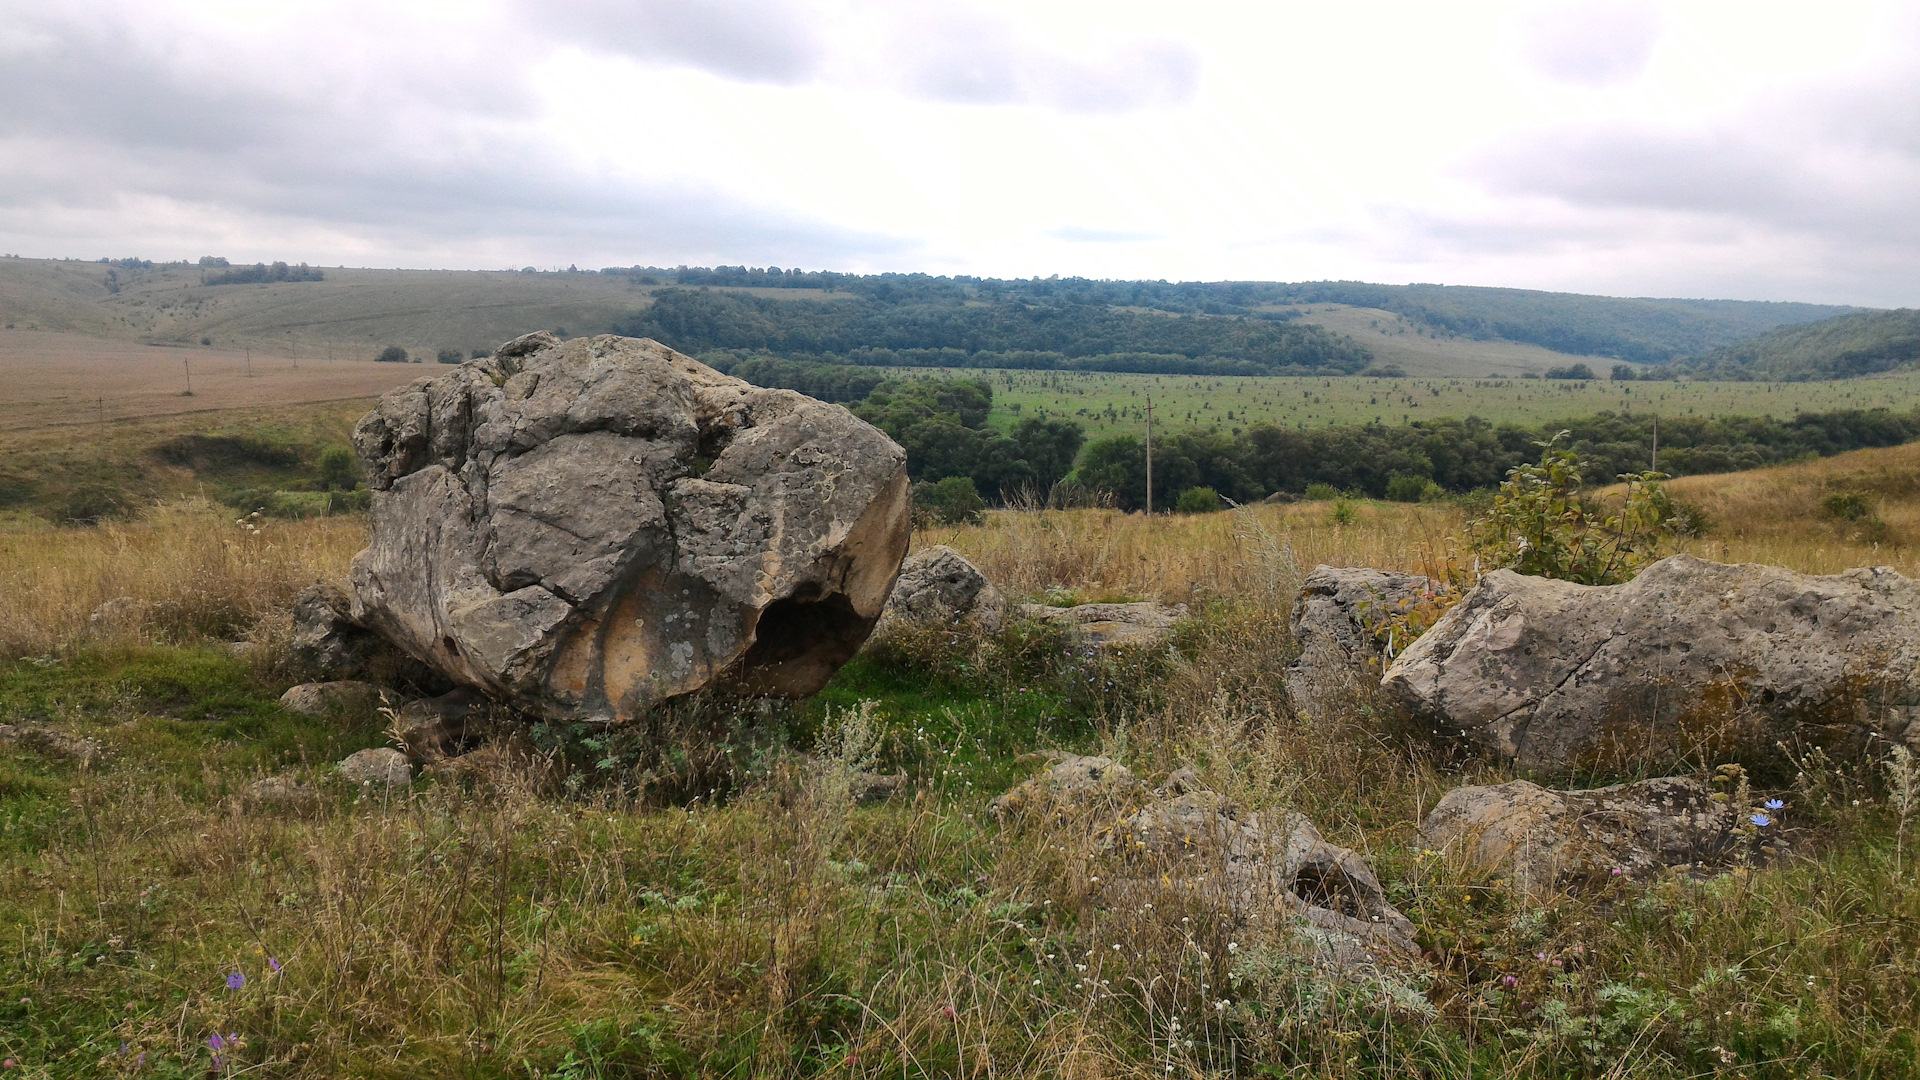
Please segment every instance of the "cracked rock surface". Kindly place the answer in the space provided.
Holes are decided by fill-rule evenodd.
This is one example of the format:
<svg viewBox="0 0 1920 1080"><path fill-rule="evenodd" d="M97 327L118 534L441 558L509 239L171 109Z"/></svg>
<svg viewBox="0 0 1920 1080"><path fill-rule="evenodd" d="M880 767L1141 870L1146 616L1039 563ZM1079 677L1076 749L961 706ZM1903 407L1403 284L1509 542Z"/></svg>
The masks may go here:
<svg viewBox="0 0 1920 1080"><path fill-rule="evenodd" d="M662 700L708 687L755 694L802 695L816 691L856 650L880 615L909 540L909 503L904 451L840 406L730 378L651 340L604 336L567 341L540 332L511 342L486 358L390 392L357 426L353 438L373 487L369 546L352 563L352 618L451 679L549 719L624 722Z"/></svg>
<svg viewBox="0 0 1920 1080"><path fill-rule="evenodd" d="M1331 717L1378 685L1384 664L1382 638L1391 638L1390 619L1407 613L1430 595L1434 585L1426 576L1367 568L1319 565L1306 577L1290 616L1290 629L1301 653L1287 671L1286 686L1295 712L1315 717ZM1394 641L1396 649L1406 642Z"/></svg>
<svg viewBox="0 0 1920 1080"><path fill-rule="evenodd" d="M1490 574L1387 668L1381 687L1420 720L1448 736L1466 738L1526 768L1587 767L1766 751L1782 740L1857 747L1869 735L1920 742L1920 586L1885 567L1820 577L1757 564L1726 565L1678 554L1654 564L1627 584L1590 587L1500 570Z"/></svg>

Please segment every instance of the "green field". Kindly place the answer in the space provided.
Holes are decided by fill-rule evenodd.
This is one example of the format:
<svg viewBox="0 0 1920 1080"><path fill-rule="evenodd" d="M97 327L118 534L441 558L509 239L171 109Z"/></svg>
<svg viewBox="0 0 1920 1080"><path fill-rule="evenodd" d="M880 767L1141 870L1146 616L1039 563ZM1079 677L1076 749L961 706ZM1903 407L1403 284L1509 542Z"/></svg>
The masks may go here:
<svg viewBox="0 0 1920 1080"><path fill-rule="evenodd" d="M1063 417L1082 423L1091 438L1142 431L1147 395L1152 396L1157 429L1216 429L1230 434L1253 423L1305 426L1406 422L1477 416L1494 422L1535 423L1608 411L1669 416L1769 415L1790 418L1795 412L1878 407L1908 409L1920 403L1920 371L1846 381L1792 383L1567 381L1523 379L1441 379L1345 377L1206 377L956 369L943 369L945 375L989 378L995 390L993 422L1005 428L1024 416Z"/></svg>

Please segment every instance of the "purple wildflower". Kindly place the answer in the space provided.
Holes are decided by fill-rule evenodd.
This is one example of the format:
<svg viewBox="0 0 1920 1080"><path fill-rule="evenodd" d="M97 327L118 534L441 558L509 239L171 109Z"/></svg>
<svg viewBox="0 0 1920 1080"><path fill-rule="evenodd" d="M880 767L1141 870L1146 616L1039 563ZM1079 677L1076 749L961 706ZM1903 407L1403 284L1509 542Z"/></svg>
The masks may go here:
<svg viewBox="0 0 1920 1080"><path fill-rule="evenodd" d="M1784 808L1785 805L1783 801L1778 799L1770 799L1763 803L1764 808L1773 811L1778 811Z"/></svg>
<svg viewBox="0 0 1920 1080"><path fill-rule="evenodd" d="M226 1047L226 1041L220 1034L216 1033L210 1036L207 1042L210 1049L217 1053Z"/></svg>
<svg viewBox="0 0 1920 1080"><path fill-rule="evenodd" d="M1755 813L1749 818L1750 822L1756 826L1765 827L1772 823L1772 819L1767 815L1763 813Z"/></svg>
<svg viewBox="0 0 1920 1080"><path fill-rule="evenodd" d="M282 971L282 965L276 958L269 956L267 961L271 971L277 975Z"/></svg>
<svg viewBox="0 0 1920 1080"><path fill-rule="evenodd" d="M228 990L238 990L244 987L246 980L244 974L238 971L229 974L226 978L225 983Z"/></svg>
<svg viewBox="0 0 1920 1080"><path fill-rule="evenodd" d="M1511 987L1516 986L1518 981L1517 976L1509 974L1503 976L1501 981L1504 986Z"/></svg>

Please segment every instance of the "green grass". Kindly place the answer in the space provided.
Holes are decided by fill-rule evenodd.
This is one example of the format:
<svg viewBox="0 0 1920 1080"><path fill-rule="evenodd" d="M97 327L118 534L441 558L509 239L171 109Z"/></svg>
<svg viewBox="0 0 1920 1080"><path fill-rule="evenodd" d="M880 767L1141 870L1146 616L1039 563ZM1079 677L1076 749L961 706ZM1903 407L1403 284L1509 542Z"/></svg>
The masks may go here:
<svg viewBox="0 0 1920 1080"><path fill-rule="evenodd" d="M1311 427L1379 422L1387 425L1473 415L1495 422L1528 424L1591 415L1601 411L1672 416L1792 415L1798 411L1884 407L1907 410L1920 402L1920 371L1846 381L1785 383L1568 381L1521 379L1434 379L1208 377L942 369L947 374L989 378L996 390L991 423L1006 428L1024 416L1064 417L1082 423L1091 438L1143 430L1146 395L1152 394L1156 430L1211 429L1230 433L1256 422Z"/></svg>

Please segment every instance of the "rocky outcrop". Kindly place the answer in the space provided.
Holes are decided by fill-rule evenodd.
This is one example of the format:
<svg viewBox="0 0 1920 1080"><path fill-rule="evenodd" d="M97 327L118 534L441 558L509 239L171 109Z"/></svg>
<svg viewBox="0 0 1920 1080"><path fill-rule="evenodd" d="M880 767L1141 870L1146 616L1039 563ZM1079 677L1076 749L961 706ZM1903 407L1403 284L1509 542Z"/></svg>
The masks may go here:
<svg viewBox="0 0 1920 1080"><path fill-rule="evenodd" d="M1158 791L1152 791L1126 767L1106 757L1053 754L1051 767L996 799L988 809L1004 823L1037 813L1090 823L1106 832L1111 857L1121 865L1101 872L1109 878L1108 892L1131 903L1177 908L1190 903L1225 913L1241 924L1296 917L1318 933L1316 940L1336 966L1350 968L1385 960L1408 961L1420 956L1412 924L1388 902L1378 879L1355 852L1327 843L1309 819L1288 809L1246 813L1207 788L1190 768L1176 771Z"/></svg>
<svg viewBox="0 0 1920 1080"><path fill-rule="evenodd" d="M1763 754L1782 740L1856 745L1869 734L1915 742L1920 730L1920 587L1885 567L1817 577L1768 566L1716 564L1681 555L1658 562L1624 585L1590 587L1503 571L1491 573L1389 666L1381 686L1417 718L1444 735L1467 739L1525 767L1611 766Z"/></svg>
<svg viewBox="0 0 1920 1080"><path fill-rule="evenodd" d="M963 627L989 634L999 632L1005 621L1005 600L981 572L954 549L941 545L915 552L904 561L883 614L882 627L897 625L932 626L950 628Z"/></svg>
<svg viewBox="0 0 1920 1080"><path fill-rule="evenodd" d="M285 691L280 699L280 706L289 712L313 718L370 714L382 704L382 688L369 683L350 680L337 681L298 684Z"/></svg>
<svg viewBox="0 0 1920 1080"><path fill-rule="evenodd" d="M1461 855L1484 870L1509 872L1528 892L1619 877L1645 878L1671 867L1709 865L1725 855L1734 841L1734 812L1726 801L1715 801L1710 784L1695 778L1667 777L1589 790L1556 791L1521 780L1498 785L1463 787L1448 792L1420 826L1424 844Z"/></svg>
<svg viewBox="0 0 1920 1080"><path fill-rule="evenodd" d="M903 450L841 407L732 379L652 341L604 336L563 342L543 333L515 340L488 357L389 393L358 425L353 438L371 480L370 544L353 562L351 619L462 684L549 719L622 722L662 700L711 686L751 694L798 695L814 692L855 652L880 615L908 540L909 504Z"/></svg>
<svg viewBox="0 0 1920 1080"><path fill-rule="evenodd" d="M405 755L393 748L369 748L353 753L339 763L340 772L349 783L377 787L403 787L411 783L412 771L411 766Z"/></svg>
<svg viewBox="0 0 1920 1080"><path fill-rule="evenodd" d="M1152 602L1129 603L1101 603L1062 608L1031 604L1021 605L1021 616L1032 621L1049 623L1064 627L1075 640L1099 648L1121 645L1139 648L1153 648L1168 642L1176 623L1189 614L1184 604L1171 605Z"/></svg>
<svg viewBox="0 0 1920 1080"><path fill-rule="evenodd" d="M298 670L332 680L353 679L366 671L372 658L385 647L378 637L356 624L351 617L352 599L345 589L331 583L318 583L303 590L296 599L293 608L293 629L289 647L290 656Z"/></svg>
<svg viewBox="0 0 1920 1080"><path fill-rule="evenodd" d="M1396 616L1407 614L1432 594L1432 584L1426 576L1364 568L1319 566L1307 576L1291 613L1290 628L1300 653L1287 672L1286 684L1294 710L1304 716L1325 717L1365 699L1379 685L1387 647L1402 648L1407 642L1396 638L1388 623Z"/></svg>
<svg viewBox="0 0 1920 1080"><path fill-rule="evenodd" d="M1420 956L1413 924L1388 902L1378 879L1355 851L1327 843L1310 819L1290 810L1242 813L1217 794L1200 789L1140 810L1126 826L1136 848L1165 862L1157 876L1134 881L1136 891L1144 881L1247 921L1276 916L1300 918L1325 936L1341 966Z"/></svg>

